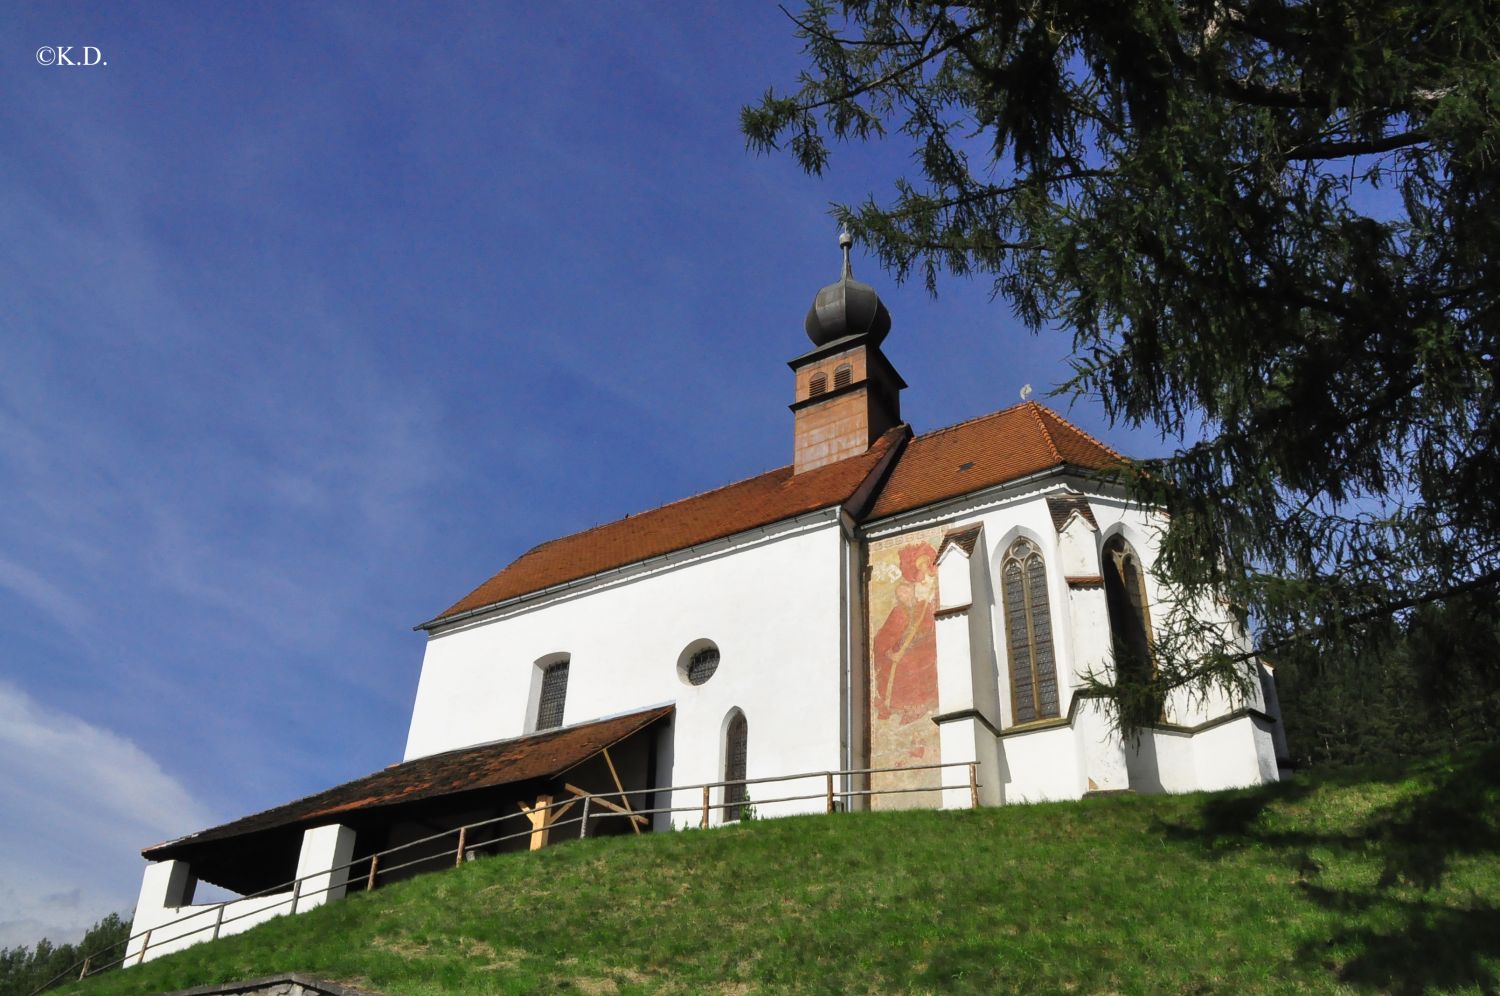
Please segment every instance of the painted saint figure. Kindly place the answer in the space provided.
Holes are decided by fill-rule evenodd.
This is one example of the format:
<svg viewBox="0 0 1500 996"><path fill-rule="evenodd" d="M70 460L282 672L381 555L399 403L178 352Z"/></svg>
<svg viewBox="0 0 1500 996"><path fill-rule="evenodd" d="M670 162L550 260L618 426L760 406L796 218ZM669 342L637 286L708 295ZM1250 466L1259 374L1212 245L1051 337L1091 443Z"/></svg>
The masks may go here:
<svg viewBox="0 0 1500 996"><path fill-rule="evenodd" d="M928 717L935 711L937 695L936 646L933 607L936 593L935 570L936 550L926 542L903 547L899 553L901 577L895 588L895 602L873 641L875 715L881 720L895 719L902 726Z"/></svg>

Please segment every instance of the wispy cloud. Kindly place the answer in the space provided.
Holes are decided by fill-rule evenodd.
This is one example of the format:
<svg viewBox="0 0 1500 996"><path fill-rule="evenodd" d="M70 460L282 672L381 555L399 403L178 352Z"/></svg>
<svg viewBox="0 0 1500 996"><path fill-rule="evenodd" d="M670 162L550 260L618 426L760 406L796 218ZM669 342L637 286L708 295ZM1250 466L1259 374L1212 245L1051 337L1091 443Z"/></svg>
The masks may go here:
<svg viewBox="0 0 1500 996"><path fill-rule="evenodd" d="M29 568L0 556L0 586L14 593L65 627L75 627L85 614L84 605L70 594Z"/></svg>
<svg viewBox="0 0 1500 996"><path fill-rule="evenodd" d="M9 683L0 682L0 752L7 760L0 768L0 852L9 856L0 871L0 947L33 942L44 934L55 941L74 939L82 930L108 912L132 912L139 880L139 847L210 825L214 817L150 755L121 735L40 703Z"/></svg>

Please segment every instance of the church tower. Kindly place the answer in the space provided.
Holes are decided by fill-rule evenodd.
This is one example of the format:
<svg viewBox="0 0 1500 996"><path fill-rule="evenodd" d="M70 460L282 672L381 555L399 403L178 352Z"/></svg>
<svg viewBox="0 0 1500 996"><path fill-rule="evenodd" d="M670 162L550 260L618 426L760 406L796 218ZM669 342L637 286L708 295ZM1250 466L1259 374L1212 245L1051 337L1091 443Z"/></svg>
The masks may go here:
<svg viewBox="0 0 1500 996"><path fill-rule="evenodd" d="M846 230L839 239L843 254L842 278L819 291L805 319L805 329L814 347L789 363L795 377L795 399L790 407L794 415L794 475L864 453L887 430L901 423L899 393L906 385L879 348L890 329L891 317L873 287L853 279L850 258L851 237Z"/></svg>

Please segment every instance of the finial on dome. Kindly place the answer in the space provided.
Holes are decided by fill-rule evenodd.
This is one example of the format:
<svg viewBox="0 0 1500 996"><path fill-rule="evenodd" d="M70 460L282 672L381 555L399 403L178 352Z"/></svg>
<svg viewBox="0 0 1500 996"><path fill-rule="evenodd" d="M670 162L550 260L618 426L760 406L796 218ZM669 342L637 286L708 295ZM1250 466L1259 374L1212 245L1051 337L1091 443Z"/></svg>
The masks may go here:
<svg viewBox="0 0 1500 996"><path fill-rule="evenodd" d="M843 256L843 266L840 280L821 289L805 319L805 330L816 347L838 339L854 335L866 335L877 347L890 330L890 316L875 290L868 285L855 280L852 275L851 252L853 237L845 226L840 232L839 241Z"/></svg>

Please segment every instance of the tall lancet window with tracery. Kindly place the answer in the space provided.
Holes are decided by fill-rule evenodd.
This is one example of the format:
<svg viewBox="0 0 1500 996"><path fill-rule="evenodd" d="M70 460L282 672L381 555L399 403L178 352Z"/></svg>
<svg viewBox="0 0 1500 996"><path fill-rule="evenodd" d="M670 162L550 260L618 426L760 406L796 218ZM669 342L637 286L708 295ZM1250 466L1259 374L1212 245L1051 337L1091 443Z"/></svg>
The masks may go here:
<svg viewBox="0 0 1500 996"><path fill-rule="evenodd" d="M1139 557L1133 547L1120 535L1115 535L1106 542L1103 549L1104 580L1116 671L1121 678L1142 683L1148 682L1154 673L1152 629L1143 568ZM1164 704L1157 691L1151 690L1158 698L1149 704L1159 718Z"/></svg>
<svg viewBox="0 0 1500 996"><path fill-rule="evenodd" d="M1001 566L1002 593L1010 666L1013 721L1018 724L1059 716L1058 683L1045 566L1040 550L1029 540L1019 539L1009 548Z"/></svg>

